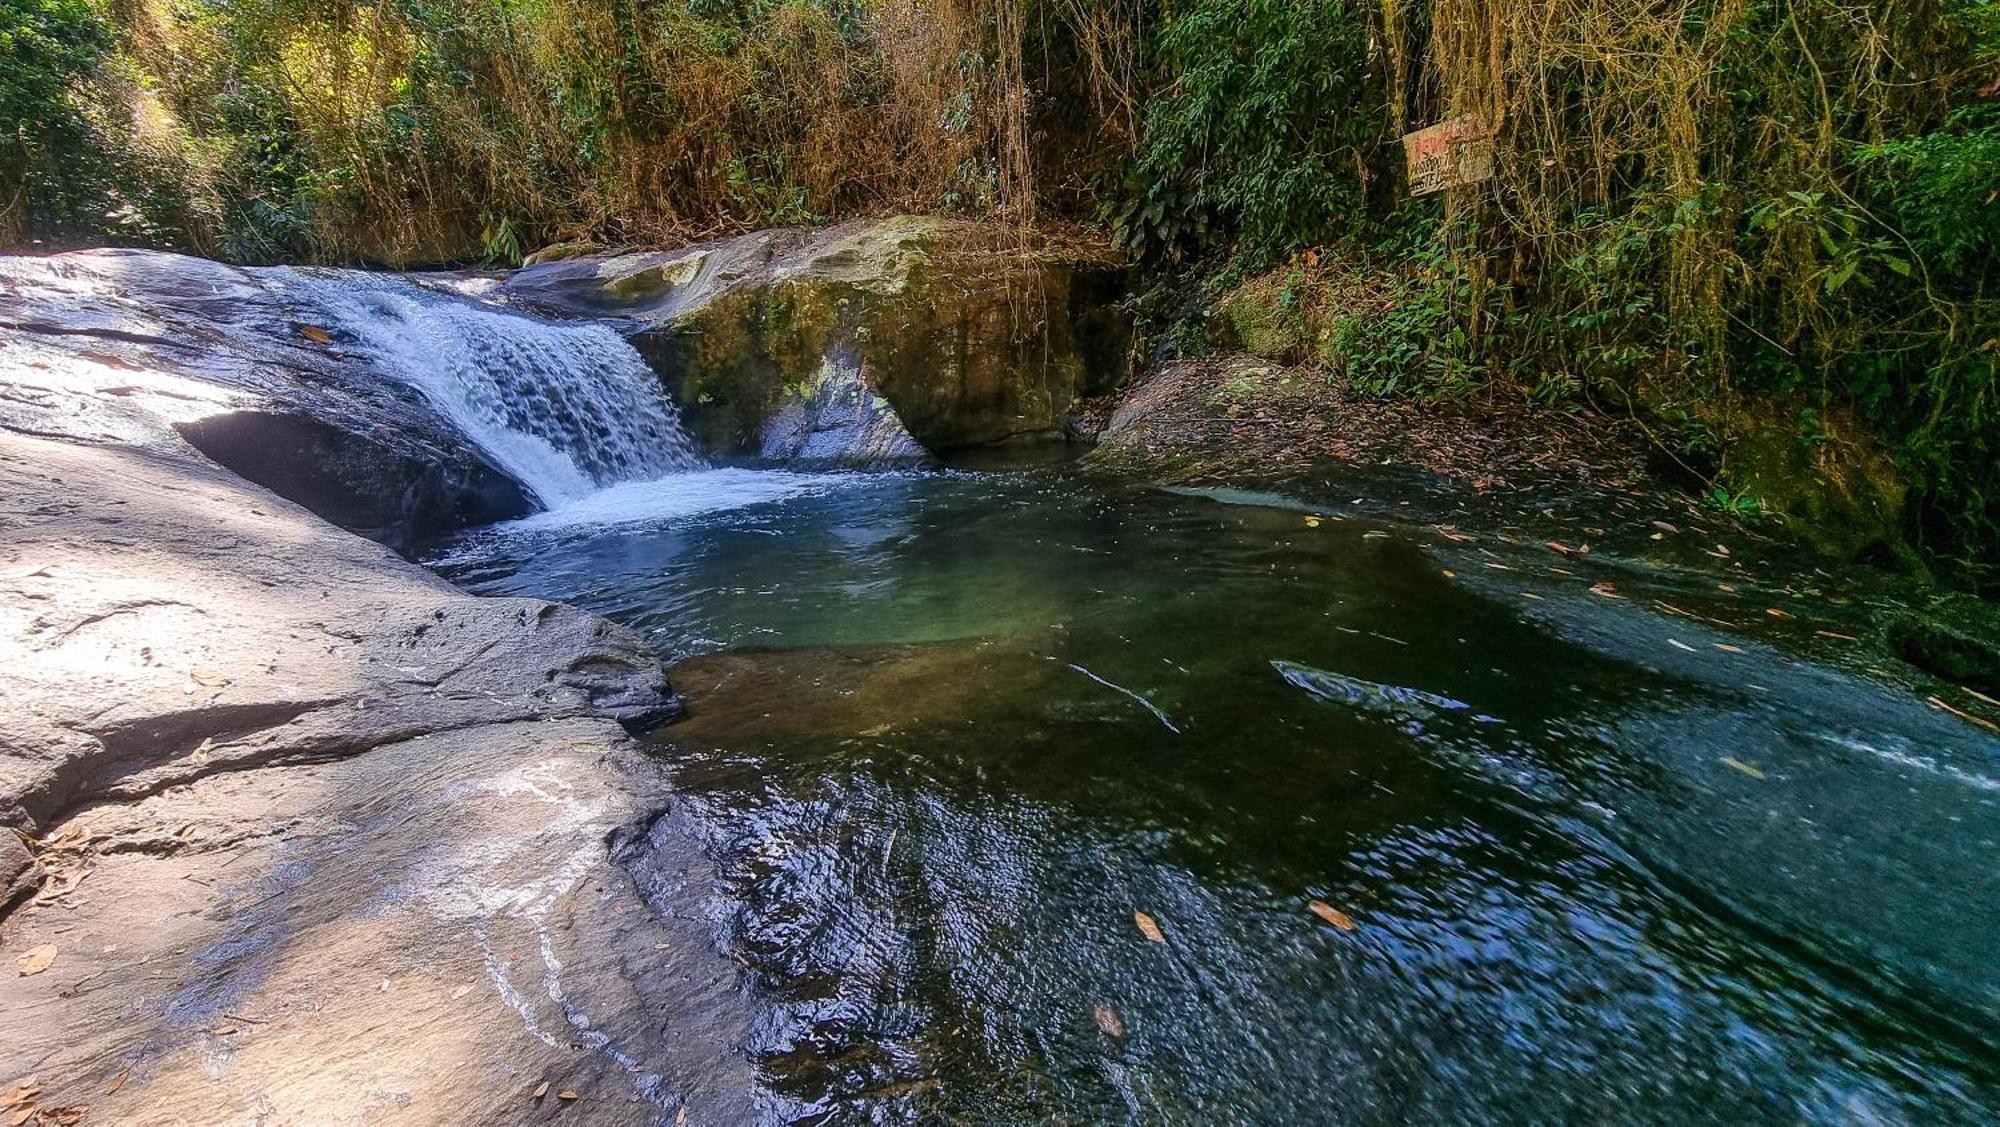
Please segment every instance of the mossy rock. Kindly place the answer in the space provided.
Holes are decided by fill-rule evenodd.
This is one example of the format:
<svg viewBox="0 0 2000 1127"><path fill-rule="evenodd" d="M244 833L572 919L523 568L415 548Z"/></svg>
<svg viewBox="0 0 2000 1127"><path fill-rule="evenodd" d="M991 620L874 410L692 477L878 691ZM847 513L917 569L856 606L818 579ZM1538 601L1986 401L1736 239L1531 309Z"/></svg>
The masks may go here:
<svg viewBox="0 0 2000 1127"><path fill-rule="evenodd" d="M1964 593L1939 597L1923 610L1896 614L1886 623L1890 643L1905 660L1940 677L1991 694L2000 694L2000 605Z"/></svg>
<svg viewBox="0 0 2000 1127"><path fill-rule="evenodd" d="M1288 285L1283 275L1273 274L1247 280L1228 291L1217 301L1211 323L1211 341L1219 347L1241 351L1260 358L1290 365L1306 358L1316 342L1313 321L1297 288Z"/></svg>
<svg viewBox="0 0 2000 1127"><path fill-rule="evenodd" d="M1713 486L1744 511L1781 521L1791 533L1823 554L1846 561L1860 560L1919 575L1926 571L1905 536L1907 485L1891 459L1861 426L1841 414L1821 418L1817 442L1808 438L1783 403L1741 396L1732 403L1720 396L1697 393L1680 384L1644 380L1595 382L1598 399L1639 416L1660 438L1662 455L1657 468L1694 486L1713 478Z"/></svg>
<svg viewBox="0 0 2000 1127"><path fill-rule="evenodd" d="M1730 494L1754 501L1761 510L1780 517L1792 531L1824 553L1843 559L1862 559L1907 570L1920 569L1903 535L1907 486L1891 461L1870 442L1849 438L1830 446L1811 446L1793 427L1769 419L1740 420L1728 431L1721 466L1721 484Z"/></svg>
<svg viewBox="0 0 2000 1127"><path fill-rule="evenodd" d="M926 217L895 217L818 230L761 232L680 252L558 263L519 272L509 285L523 300L639 321L633 339L680 401L688 428L712 454L754 453L764 421L811 392L827 358L837 352L858 362L865 385L889 402L912 436L933 452L1066 435L1079 400L1111 390L1125 375L1132 329L1123 308L1123 266L1105 247L1079 239L1033 239L1025 246L1013 233L973 224Z"/></svg>

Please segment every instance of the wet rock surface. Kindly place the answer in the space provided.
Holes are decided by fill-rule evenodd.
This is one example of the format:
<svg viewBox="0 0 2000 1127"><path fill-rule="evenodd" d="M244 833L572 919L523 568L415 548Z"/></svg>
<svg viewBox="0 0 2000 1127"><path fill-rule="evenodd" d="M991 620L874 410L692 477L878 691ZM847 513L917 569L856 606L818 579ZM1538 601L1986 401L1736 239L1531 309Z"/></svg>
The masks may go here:
<svg viewBox="0 0 2000 1127"><path fill-rule="evenodd" d="M1060 439L1069 433L1083 398L1110 390L1125 374L1131 327L1121 309L1122 266L1109 251L1078 239L1021 246L988 227L928 218L859 221L819 230L774 230L670 251L543 261L510 275L500 293L531 306L563 315L616 318L675 390L689 427L712 454L760 456L767 421L812 401L829 358L852 358L866 387L887 402L918 444L938 452L1017 441ZM871 459L864 445L851 460Z"/></svg>

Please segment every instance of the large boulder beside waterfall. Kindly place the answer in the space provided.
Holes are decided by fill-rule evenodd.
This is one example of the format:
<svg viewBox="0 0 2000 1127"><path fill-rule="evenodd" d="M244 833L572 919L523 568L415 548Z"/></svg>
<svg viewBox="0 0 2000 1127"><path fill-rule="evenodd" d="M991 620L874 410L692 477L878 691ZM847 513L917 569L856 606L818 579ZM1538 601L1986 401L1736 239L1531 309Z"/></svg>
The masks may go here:
<svg viewBox="0 0 2000 1127"><path fill-rule="evenodd" d="M897 217L816 229L776 229L669 251L564 258L531 264L507 278L502 294L553 313L618 319L674 390L688 428L712 454L759 456L833 387L844 418L890 409L916 444L937 451L1067 436L1081 399L1112 390L1125 375L1132 335L1122 306L1123 268L1110 248L1081 236L1022 235L1010 229L927 217Z"/></svg>

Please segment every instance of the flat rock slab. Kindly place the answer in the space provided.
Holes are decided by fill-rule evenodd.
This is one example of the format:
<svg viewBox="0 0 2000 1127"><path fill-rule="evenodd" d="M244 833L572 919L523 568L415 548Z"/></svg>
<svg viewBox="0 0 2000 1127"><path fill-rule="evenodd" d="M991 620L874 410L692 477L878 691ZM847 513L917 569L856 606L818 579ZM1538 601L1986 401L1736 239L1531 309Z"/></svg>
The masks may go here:
<svg viewBox="0 0 2000 1127"><path fill-rule="evenodd" d="M655 912L616 858L665 791L661 770L605 720L494 724L391 745L339 762L215 776L141 801L84 811L56 841L58 865L76 879L69 893L14 916L5 941L9 962L36 947L56 951L46 970L0 978L0 1078L35 1077L41 1107L89 1106L89 1123L334 1123L667 1122L741 1122L750 1116L731 966L711 950L705 924ZM675 847L655 832L647 848Z"/></svg>
<svg viewBox="0 0 2000 1127"><path fill-rule="evenodd" d="M66 443L0 432L0 655L11 684L0 712L0 824L33 825L84 799L139 795L216 771L290 759L342 755L432 731L533 717L606 716L641 724L671 715L673 700L660 667L634 635L585 612L536 600L471 598L417 567L191 455Z"/></svg>

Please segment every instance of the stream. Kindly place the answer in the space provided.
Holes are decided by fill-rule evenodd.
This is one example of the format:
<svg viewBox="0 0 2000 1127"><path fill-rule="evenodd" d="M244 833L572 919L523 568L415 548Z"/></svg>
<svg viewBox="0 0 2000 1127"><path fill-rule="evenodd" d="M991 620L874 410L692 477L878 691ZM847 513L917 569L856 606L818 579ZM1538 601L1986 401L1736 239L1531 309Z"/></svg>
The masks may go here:
<svg viewBox="0 0 2000 1127"><path fill-rule="evenodd" d="M567 600L637 629L668 663L691 716L650 736L676 785L655 829L707 843L702 865L643 853L632 863L660 912L700 911L718 951L741 966L762 1117L771 1122L1984 1122L2000 1111L2000 741L1941 713L1886 676L1822 661L1781 635L1753 637L1656 604L1699 609L1714 576L1572 562L1468 524L1462 538L1348 503L1386 485L1362 478L1298 495L1138 488L1051 468L826 474L717 468L623 486L443 545L431 563L469 590Z"/></svg>

